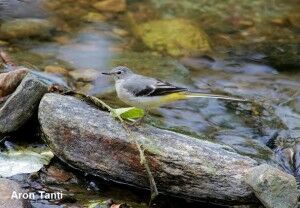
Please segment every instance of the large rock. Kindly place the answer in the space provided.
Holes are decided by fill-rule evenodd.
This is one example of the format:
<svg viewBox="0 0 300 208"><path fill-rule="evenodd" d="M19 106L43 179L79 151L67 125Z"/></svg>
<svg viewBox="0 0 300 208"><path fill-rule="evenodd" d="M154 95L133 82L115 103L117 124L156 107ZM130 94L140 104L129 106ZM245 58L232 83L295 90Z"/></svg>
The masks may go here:
<svg viewBox="0 0 300 208"><path fill-rule="evenodd" d="M35 18L25 18L21 19L11 20L2 24L0 28L0 37L6 39L14 39L32 37L40 37L44 38L45 37L49 37L50 33L54 28L53 24L52 24L47 20Z"/></svg>
<svg viewBox="0 0 300 208"><path fill-rule="evenodd" d="M140 163L139 153L133 140L127 134L122 125L113 118L109 114L73 97L54 94L46 94L40 102L38 117L45 140L49 145L55 155L72 166L91 174L122 183L149 189L148 178L144 168ZM144 125L132 131L132 135L145 149L145 154L159 191L168 194L198 200L208 200L227 204L236 203L253 203L257 202L249 187L243 181L243 176L249 168L256 166L257 162L248 157L239 155L230 147L201 140L173 132Z"/></svg>
<svg viewBox="0 0 300 208"><path fill-rule="evenodd" d="M32 73L28 73L14 92L13 92L0 109L0 134L4 134L12 132L17 130L27 122L32 116L36 112L39 102L42 97L48 90L48 83L46 79Z"/></svg>
<svg viewBox="0 0 300 208"><path fill-rule="evenodd" d="M0 178L0 207L3 208L29 208L30 206L29 202L27 200L23 199L18 199L12 198L14 192L18 194L21 193L26 193L20 186L19 184L11 180Z"/></svg>
<svg viewBox="0 0 300 208"><path fill-rule="evenodd" d="M246 177L246 181L253 189L256 195L264 205L268 208L297 208L298 196L299 194L297 190L297 186L295 178L291 175L285 173L278 169L266 164L264 164L253 168L247 173Z"/></svg>

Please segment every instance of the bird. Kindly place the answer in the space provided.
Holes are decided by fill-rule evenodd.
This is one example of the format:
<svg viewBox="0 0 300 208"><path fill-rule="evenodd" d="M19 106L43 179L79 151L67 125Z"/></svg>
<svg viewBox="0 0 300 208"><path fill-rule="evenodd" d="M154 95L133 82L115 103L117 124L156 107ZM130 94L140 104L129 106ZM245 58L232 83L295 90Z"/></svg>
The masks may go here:
<svg viewBox="0 0 300 208"><path fill-rule="evenodd" d="M176 101L183 100L191 98L213 98L226 100L239 101L246 101L245 99L223 95L204 93L193 92L184 87L176 86L168 82L158 79L137 74L127 67L123 66L117 66L109 72L102 72L102 74L112 76L115 81L115 87L118 98L125 103L133 107L139 108L147 111L158 108L162 106Z"/></svg>

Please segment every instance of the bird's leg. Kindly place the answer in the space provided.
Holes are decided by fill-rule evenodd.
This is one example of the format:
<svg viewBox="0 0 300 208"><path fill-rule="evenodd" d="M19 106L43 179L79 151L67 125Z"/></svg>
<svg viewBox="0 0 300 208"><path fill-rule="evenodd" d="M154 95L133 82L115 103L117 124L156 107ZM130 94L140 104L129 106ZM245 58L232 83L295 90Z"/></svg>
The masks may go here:
<svg viewBox="0 0 300 208"><path fill-rule="evenodd" d="M134 125L141 125L142 123L145 119L145 114L144 116L140 118L135 121L134 120Z"/></svg>

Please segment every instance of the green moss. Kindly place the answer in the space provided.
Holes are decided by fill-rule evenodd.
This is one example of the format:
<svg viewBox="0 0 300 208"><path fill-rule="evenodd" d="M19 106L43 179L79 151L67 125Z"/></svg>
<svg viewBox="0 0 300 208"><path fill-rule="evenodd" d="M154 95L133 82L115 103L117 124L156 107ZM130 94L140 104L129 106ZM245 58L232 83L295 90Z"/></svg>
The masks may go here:
<svg viewBox="0 0 300 208"><path fill-rule="evenodd" d="M210 44L207 35L198 27L190 21L183 19L168 19L164 20L158 20L147 22L142 24L137 27L138 36L141 38L145 45L151 49L166 53L173 56L179 56L191 54L205 53L211 50Z"/></svg>

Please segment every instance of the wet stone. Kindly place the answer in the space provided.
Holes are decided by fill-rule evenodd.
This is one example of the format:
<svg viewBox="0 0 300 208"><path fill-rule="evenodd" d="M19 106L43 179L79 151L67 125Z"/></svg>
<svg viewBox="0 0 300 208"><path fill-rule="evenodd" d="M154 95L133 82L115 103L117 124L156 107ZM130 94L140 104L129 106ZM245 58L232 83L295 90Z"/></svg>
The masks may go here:
<svg viewBox="0 0 300 208"><path fill-rule="evenodd" d="M42 97L48 90L48 86L56 82L55 80L49 79L44 75L44 78L42 74L38 75L38 73L30 72L25 77L20 84L16 89L3 104L0 109L0 134L5 134L13 132L17 130L27 122L34 114L37 110L38 105Z"/></svg>
<svg viewBox="0 0 300 208"><path fill-rule="evenodd" d="M188 67L195 70L210 69L217 71L224 71L230 73L234 73L255 74L275 74L277 73L275 69L269 66L263 64L244 61L240 60L236 58L226 59L219 58L217 57L202 56L198 57L185 57L180 60L182 64L183 64Z"/></svg>
<svg viewBox="0 0 300 208"><path fill-rule="evenodd" d="M49 93L44 96L39 105L39 120L45 140L55 155L70 165L90 174L123 183L144 188L149 188L148 178L143 166L139 163L140 159L136 146L128 136L122 125L113 118L109 114L73 97ZM225 204L231 204L236 202L255 203L253 194L244 183L242 179L248 168L258 165L256 161L246 156L242 156L226 145L222 145L198 139L174 132L163 130L143 124L140 128L132 130L132 135L145 149L145 153L154 177L157 182L157 188L162 192L180 197L193 199L210 198L216 201L221 201Z"/></svg>
<svg viewBox="0 0 300 208"><path fill-rule="evenodd" d="M12 199L12 196L14 196L19 193L24 193L24 197L27 194L26 191L21 188L19 184L11 180L0 178L0 207L3 208L29 208L31 207L29 203L26 199L15 199L17 198Z"/></svg>
<svg viewBox="0 0 300 208"><path fill-rule="evenodd" d="M296 208L298 200L298 194L296 181L293 176L283 172L278 169L266 164L264 164L259 166L252 168L246 175L245 179L246 181L254 191L256 195L264 205L268 208Z"/></svg>

